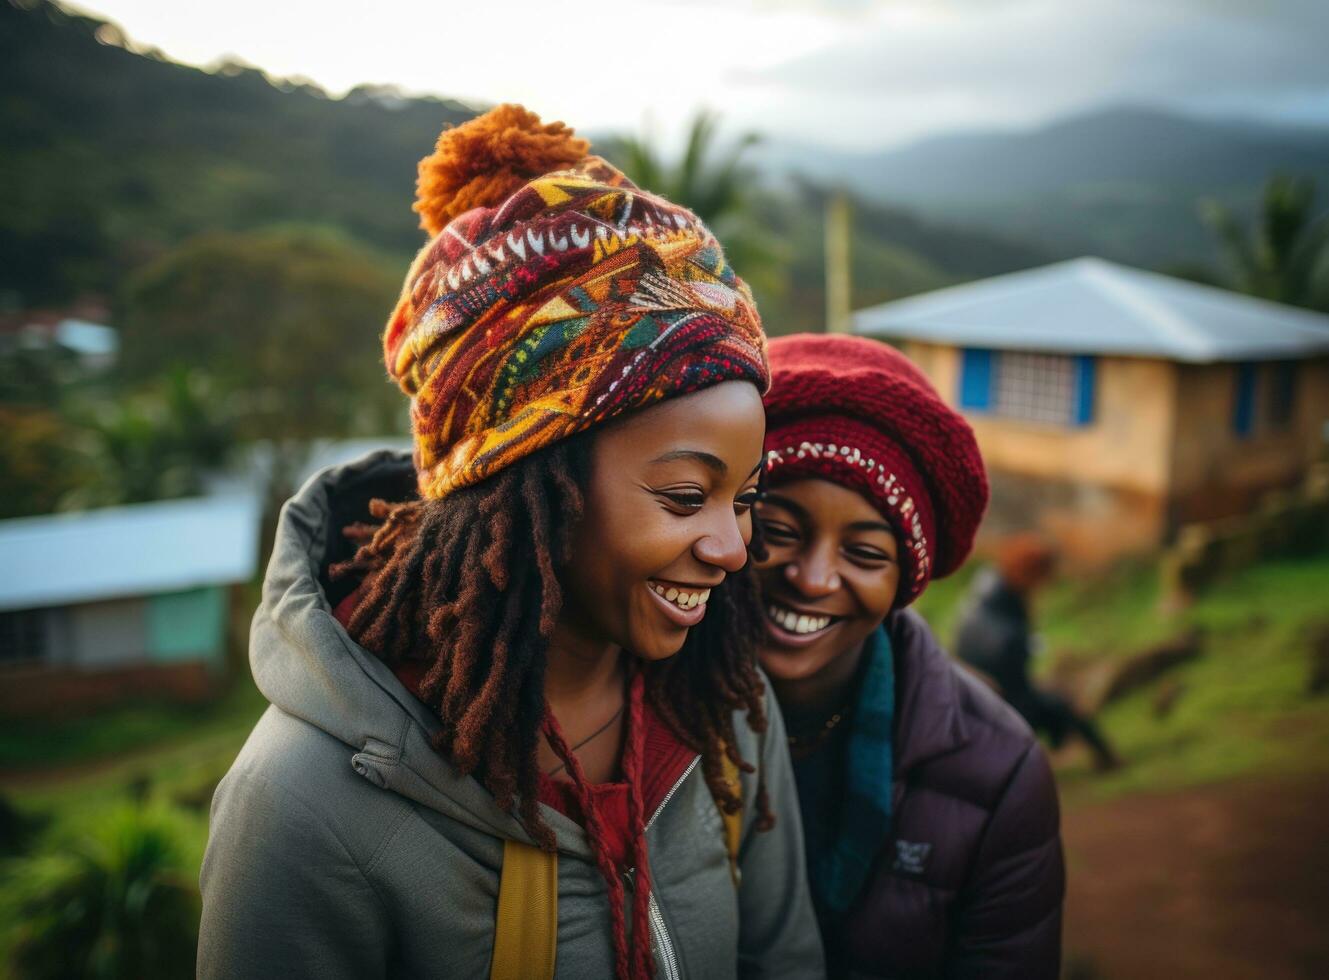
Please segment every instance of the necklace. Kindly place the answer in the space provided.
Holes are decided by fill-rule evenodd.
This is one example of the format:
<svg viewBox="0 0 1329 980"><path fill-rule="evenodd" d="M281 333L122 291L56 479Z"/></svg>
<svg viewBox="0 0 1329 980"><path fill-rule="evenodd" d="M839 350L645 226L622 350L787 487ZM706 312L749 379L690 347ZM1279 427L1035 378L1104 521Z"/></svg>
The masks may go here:
<svg viewBox="0 0 1329 980"><path fill-rule="evenodd" d="M826 739L835 728L851 714L853 704L847 704L834 714L815 732L808 734L801 734L787 733L788 744L791 749L801 751L807 751L817 747Z"/></svg>
<svg viewBox="0 0 1329 980"><path fill-rule="evenodd" d="M615 713L598 729L571 747L570 752L574 753L606 731L614 724L623 713L625 704L621 704ZM561 764L546 772L546 776L552 776L566 768L566 762Z"/></svg>

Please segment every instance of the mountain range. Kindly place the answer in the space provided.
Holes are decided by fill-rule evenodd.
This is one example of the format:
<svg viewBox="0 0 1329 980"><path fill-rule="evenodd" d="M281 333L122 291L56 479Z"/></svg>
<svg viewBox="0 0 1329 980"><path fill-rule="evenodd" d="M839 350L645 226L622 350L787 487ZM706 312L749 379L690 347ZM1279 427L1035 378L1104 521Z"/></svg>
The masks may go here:
<svg viewBox="0 0 1329 980"><path fill-rule="evenodd" d="M1139 265L1209 262L1214 258L1212 236L1199 218L1197 205L1202 198L1214 198L1239 208L1250 208L1266 178L1277 172L1312 176L1329 189L1329 129L1272 125L1248 121L1200 119L1152 107L1114 105L1023 130L966 132L933 137L890 151L853 153L785 142L770 142L762 147L762 165L776 173L794 172L845 186L866 197L914 209L927 216L994 229L1066 256L1090 252Z"/></svg>

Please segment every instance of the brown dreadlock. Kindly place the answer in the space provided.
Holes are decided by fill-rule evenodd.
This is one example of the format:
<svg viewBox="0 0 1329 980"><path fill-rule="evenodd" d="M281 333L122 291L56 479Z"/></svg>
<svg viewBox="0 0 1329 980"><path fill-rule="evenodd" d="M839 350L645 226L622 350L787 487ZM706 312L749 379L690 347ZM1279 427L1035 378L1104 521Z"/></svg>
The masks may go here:
<svg viewBox="0 0 1329 980"><path fill-rule="evenodd" d="M545 716L544 677L548 644L563 605L560 573L570 561L572 533L582 514L590 460L590 439L583 433L526 457L484 481L437 500L373 501L369 508L376 521L347 527L346 535L359 546L354 558L333 568L334 577L363 575L359 600L347 626L352 637L391 666L410 660L428 665L418 694L443 722L434 745L461 773L475 773L505 811L514 809L534 841L552 850L554 835L539 815L537 751ZM673 659L644 666L647 701L679 740L701 755L703 776L721 809L736 813L742 802L724 778L723 753L744 772L755 771L736 752L733 711L746 708L750 727L765 731L764 691L755 660L761 622L755 581L746 572L731 576L711 594L708 612ZM762 774L758 772L758 827L773 825Z"/></svg>

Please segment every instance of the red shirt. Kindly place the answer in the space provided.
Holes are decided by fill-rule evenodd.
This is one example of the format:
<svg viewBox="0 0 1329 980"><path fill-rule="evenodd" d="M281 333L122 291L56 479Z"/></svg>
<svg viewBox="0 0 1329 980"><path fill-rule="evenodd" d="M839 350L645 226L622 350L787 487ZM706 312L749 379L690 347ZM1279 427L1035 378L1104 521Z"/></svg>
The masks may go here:
<svg viewBox="0 0 1329 980"><path fill-rule="evenodd" d="M643 703L641 723L643 727L642 784L641 788L644 817L648 821L696 757L696 753L681 742L648 704ZM590 786L591 798L605 830L605 841L609 855L620 869L628 867L631 851L631 834L629 826L628 787L627 782L606 782ZM578 823L585 825L580 804L571 779L549 777L542 773L539 778L539 800ZM428 668L417 660L396 666L393 671L409 692L416 694ZM345 628L360 596L358 590L337 605L333 615Z"/></svg>

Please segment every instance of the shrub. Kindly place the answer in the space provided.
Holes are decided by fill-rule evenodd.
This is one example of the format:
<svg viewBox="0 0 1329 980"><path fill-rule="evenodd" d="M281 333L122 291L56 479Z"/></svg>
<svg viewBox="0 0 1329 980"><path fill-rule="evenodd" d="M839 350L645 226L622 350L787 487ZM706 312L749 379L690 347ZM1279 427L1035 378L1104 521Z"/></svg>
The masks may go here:
<svg viewBox="0 0 1329 980"><path fill-rule="evenodd" d="M55 840L45 851L18 864L10 883L16 893L19 922L11 951L11 966L17 980L43 980L78 976L106 980L149 980L193 976L200 904L197 889L186 873L182 829L178 815L161 808L122 807L112 810L91 830L67 845Z"/></svg>

